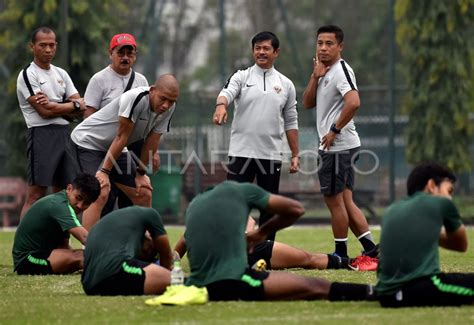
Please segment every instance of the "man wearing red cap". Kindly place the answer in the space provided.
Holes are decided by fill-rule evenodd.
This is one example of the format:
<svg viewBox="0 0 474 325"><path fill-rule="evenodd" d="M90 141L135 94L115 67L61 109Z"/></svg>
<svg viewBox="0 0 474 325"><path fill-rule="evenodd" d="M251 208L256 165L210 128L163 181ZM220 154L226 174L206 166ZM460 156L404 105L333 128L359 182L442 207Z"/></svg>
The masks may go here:
<svg viewBox="0 0 474 325"><path fill-rule="evenodd" d="M110 42L109 49L110 65L98 72L90 79L84 97L87 107L86 111L84 115L86 117L96 112L126 91L137 87L148 86L148 82L144 75L134 71L132 67L136 60L137 50L137 45L134 36L130 34L121 33L113 36ZM117 196L119 206L124 207L132 205L132 202L116 188L112 188L109 197L109 202L103 210L102 215L104 215L113 209ZM140 155L143 141L138 141L128 146L128 149L134 152L138 158ZM154 169L158 169L159 162L158 157L154 157Z"/></svg>
<svg viewBox="0 0 474 325"><path fill-rule="evenodd" d="M85 98L87 109L84 116L87 117L103 107L129 89L148 85L146 78L141 74L133 71L132 67L136 60L137 48L135 38L130 34L116 34L111 38L109 49L109 56L111 60L111 64L102 70L96 73L89 81L85 94Z"/></svg>

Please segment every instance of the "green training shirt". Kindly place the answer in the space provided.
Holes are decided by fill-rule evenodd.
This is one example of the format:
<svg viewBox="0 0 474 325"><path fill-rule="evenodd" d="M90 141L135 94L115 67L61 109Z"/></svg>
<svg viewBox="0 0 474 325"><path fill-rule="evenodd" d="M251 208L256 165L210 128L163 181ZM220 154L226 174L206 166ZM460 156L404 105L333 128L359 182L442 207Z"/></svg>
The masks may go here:
<svg viewBox="0 0 474 325"><path fill-rule="evenodd" d="M15 234L12 252L15 271L19 264L30 254L40 252L51 251L63 245L65 240L70 237L68 230L77 227L82 227L73 209L70 205L64 190L57 193L46 196L34 203L22 219L17 229Z"/></svg>
<svg viewBox="0 0 474 325"><path fill-rule="evenodd" d="M225 181L212 189L197 196L189 205L186 215L186 228L185 237L191 273L186 285L204 286L216 281L228 279L240 279L244 273L247 266L247 246L245 232L248 217L251 210L255 207L261 211L266 209L270 194L254 184L246 183L238 183L231 181Z"/></svg>
<svg viewBox="0 0 474 325"><path fill-rule="evenodd" d="M378 282L376 289L378 294L387 295L395 293L404 284L414 279L440 273L438 248L440 234L443 224L447 232L455 232L462 224L461 218L456 207L452 201L446 198L432 195L422 192L418 192L413 195L390 206L385 213L382 219L381 248L381 253L378 270Z"/></svg>
<svg viewBox="0 0 474 325"><path fill-rule="evenodd" d="M166 234L161 217L155 209L133 206L127 208L116 210L103 217L91 230L88 237L84 254L84 270L82 276L82 281L83 287L86 292L103 280L118 273L122 269L124 261L137 257L141 252L144 240L144 233L148 230L152 238Z"/></svg>

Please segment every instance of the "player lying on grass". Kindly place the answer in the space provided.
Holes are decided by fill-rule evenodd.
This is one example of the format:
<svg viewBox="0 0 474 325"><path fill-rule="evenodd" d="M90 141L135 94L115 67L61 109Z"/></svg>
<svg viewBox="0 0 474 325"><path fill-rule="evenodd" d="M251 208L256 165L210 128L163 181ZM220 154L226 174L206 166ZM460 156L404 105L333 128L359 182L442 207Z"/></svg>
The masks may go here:
<svg viewBox="0 0 474 325"><path fill-rule="evenodd" d="M89 295L130 295L161 294L170 283L170 272L172 257L169 241L160 215L152 208L134 206L113 211L105 216L91 229L84 253L84 270L82 276L82 283L84 291ZM158 253L161 266L153 263Z"/></svg>
<svg viewBox="0 0 474 325"><path fill-rule="evenodd" d="M340 257L335 254L312 253L286 244L275 241L267 240L254 246L253 252L248 255L248 261L249 265L254 265L259 259L264 259L268 269L274 269L299 268L324 270L325 269L344 269L366 271L375 271L378 264L378 259L370 257L369 255L362 255L355 258ZM254 230L256 221L250 216L247 225L247 232ZM377 255L378 246L376 246L373 251L368 252L368 254Z"/></svg>
<svg viewBox="0 0 474 325"><path fill-rule="evenodd" d="M188 258L191 272L186 284L201 287L206 287L210 300L293 300L297 299L308 300L320 299L339 300L363 300L372 298L372 289L370 285L331 282L320 278L302 276L286 272L259 272L248 267L247 254L247 246L251 250L257 244L265 240L268 233L290 226L305 212L302 205L294 200L270 193L253 184L226 181L199 195L191 202L187 210L185 239L188 250ZM276 214L257 229L246 233L246 227L249 213L254 207L262 213Z"/></svg>
<svg viewBox="0 0 474 325"><path fill-rule="evenodd" d="M276 241L265 240L255 246L252 253L248 254L248 265L253 266L261 259L265 260L267 270L271 269L275 270L291 268L320 269L318 270L331 269L345 269L367 271L375 271L377 267L377 260L369 257L359 257L355 259L347 258L331 254L313 253ZM182 235L175 246L174 250L178 253L181 258L186 252L186 243ZM248 217L247 232L254 230L256 223L252 217ZM354 263L355 260L358 262Z"/></svg>
<svg viewBox="0 0 474 325"><path fill-rule="evenodd" d="M440 271L438 246L460 252L466 252L468 244L465 228L457 209L451 199L454 188L456 177L449 169L434 162L426 162L415 167L407 179L407 187L408 197L388 207L382 219L382 227L380 247L380 262L378 270L378 282L376 289L380 303L385 307L428 306L432 305L447 306L474 303L474 273L444 273Z"/></svg>
<svg viewBox="0 0 474 325"><path fill-rule="evenodd" d="M64 190L44 197L34 203L22 219L15 234L12 252L15 272L20 275L49 274L68 274L83 268L83 249L72 249L69 245L69 239L71 234L83 244L85 244L88 233L78 220L77 215L83 211L98 198L100 191L100 184L93 175L81 174Z"/></svg>

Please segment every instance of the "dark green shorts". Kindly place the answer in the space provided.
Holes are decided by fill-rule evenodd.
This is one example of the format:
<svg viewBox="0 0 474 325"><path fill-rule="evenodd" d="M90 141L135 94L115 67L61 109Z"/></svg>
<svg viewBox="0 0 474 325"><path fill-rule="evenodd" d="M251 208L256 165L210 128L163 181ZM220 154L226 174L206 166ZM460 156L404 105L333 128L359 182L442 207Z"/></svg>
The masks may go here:
<svg viewBox="0 0 474 325"><path fill-rule="evenodd" d="M84 288L86 294L91 295L115 296L118 295L144 295L145 271L142 269L150 264L150 262L146 262L136 259L129 259L131 260L124 261L119 272L103 280L91 289Z"/></svg>
<svg viewBox="0 0 474 325"><path fill-rule="evenodd" d="M472 304L474 301L474 273L468 273L464 274L458 273L441 273L436 275L428 276L413 280L405 284L396 292L390 295L378 295L379 303L384 307L441 306L457 306L467 304Z"/></svg>
<svg viewBox="0 0 474 325"><path fill-rule="evenodd" d="M208 292L210 301L224 301L233 300L256 301L260 301L265 299L263 281L269 276L269 272L260 272L247 268L240 280L223 280L214 282L206 285Z"/></svg>
<svg viewBox="0 0 474 325"><path fill-rule="evenodd" d="M266 263L266 269L269 270L271 269L271 262L272 252L274 244L274 241L268 240L264 241L264 242L257 244L254 248L252 253L248 254L248 264L251 268L259 259L264 259Z"/></svg>
<svg viewBox="0 0 474 325"><path fill-rule="evenodd" d="M52 251L45 251L43 252L37 252L29 254L15 269L18 275L43 275L54 274L50 263L48 259Z"/></svg>

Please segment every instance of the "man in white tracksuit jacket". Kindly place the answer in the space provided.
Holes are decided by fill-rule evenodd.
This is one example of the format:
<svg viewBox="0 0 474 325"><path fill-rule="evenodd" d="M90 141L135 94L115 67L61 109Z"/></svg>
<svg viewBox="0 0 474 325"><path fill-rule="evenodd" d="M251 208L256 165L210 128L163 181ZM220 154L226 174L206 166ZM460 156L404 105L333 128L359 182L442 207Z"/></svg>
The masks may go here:
<svg viewBox="0 0 474 325"><path fill-rule="evenodd" d="M270 32L261 32L254 36L251 42L255 65L243 70L236 71L229 79L217 98L213 121L217 126L227 122L227 107L233 101L235 106L229 149L228 179L240 182L253 182L255 178L259 186L272 193L278 193L282 159L284 154L283 137L286 133L291 153L290 173L295 173L299 170L298 119L295 88L292 81L276 70L273 65L279 53L279 41L276 35ZM260 217L259 224L265 223L272 215L264 215ZM275 234L271 233L267 238L271 240L275 239Z"/></svg>

